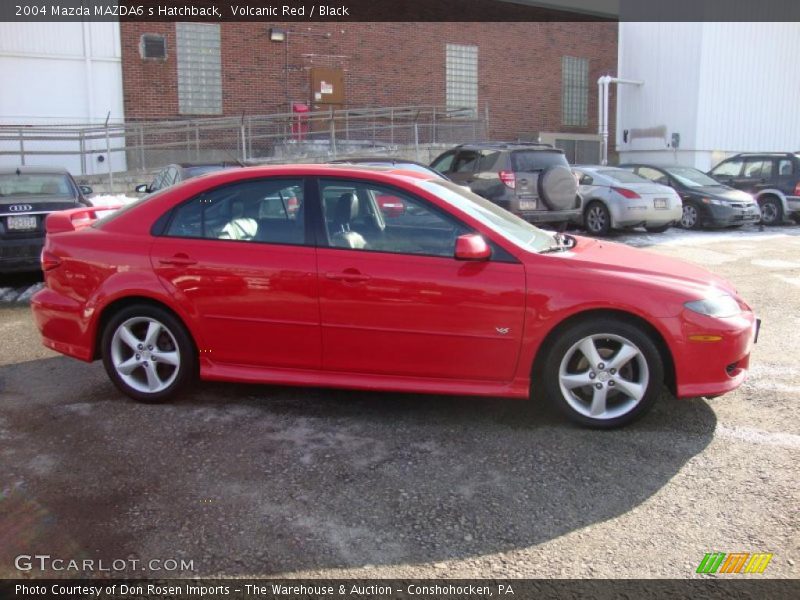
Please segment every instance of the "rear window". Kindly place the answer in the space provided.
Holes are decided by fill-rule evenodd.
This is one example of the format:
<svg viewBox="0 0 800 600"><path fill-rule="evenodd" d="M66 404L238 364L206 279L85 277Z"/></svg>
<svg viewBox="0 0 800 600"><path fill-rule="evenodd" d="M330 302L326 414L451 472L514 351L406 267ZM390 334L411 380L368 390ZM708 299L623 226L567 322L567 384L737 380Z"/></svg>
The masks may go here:
<svg viewBox="0 0 800 600"><path fill-rule="evenodd" d="M64 196L75 197L76 193L68 177L60 174L36 174L24 173L18 174L0 174L0 197L7 196Z"/></svg>
<svg viewBox="0 0 800 600"><path fill-rule="evenodd" d="M560 152L548 151L514 151L511 155L512 167L515 172L521 172L540 171L550 167L559 165L569 167L569 165L564 154Z"/></svg>
<svg viewBox="0 0 800 600"><path fill-rule="evenodd" d="M597 173L604 176L621 183L651 183L651 181L632 172L620 169L606 169L597 171Z"/></svg>

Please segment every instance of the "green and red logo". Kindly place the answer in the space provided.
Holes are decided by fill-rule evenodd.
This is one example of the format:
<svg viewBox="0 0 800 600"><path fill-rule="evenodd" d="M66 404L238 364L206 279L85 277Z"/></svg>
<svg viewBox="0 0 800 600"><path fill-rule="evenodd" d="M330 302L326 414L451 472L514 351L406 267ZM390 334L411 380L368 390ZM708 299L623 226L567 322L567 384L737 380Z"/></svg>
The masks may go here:
<svg viewBox="0 0 800 600"><path fill-rule="evenodd" d="M773 557L773 553L748 553L744 552L730 553L716 552L714 553L706 553L703 559L696 570L697 573L710 574L720 573L727 574L752 573L763 573Z"/></svg>

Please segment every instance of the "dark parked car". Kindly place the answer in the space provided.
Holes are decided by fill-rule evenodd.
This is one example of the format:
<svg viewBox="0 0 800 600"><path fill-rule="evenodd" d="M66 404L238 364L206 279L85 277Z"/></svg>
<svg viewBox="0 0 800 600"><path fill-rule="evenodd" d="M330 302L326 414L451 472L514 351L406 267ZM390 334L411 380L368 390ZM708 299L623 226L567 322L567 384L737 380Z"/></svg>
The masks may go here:
<svg viewBox="0 0 800 600"><path fill-rule="evenodd" d="M755 153L739 154L723 161L713 168L709 173L714 179L732 187L748 192L754 196L761 208L762 220L767 225L779 224L786 218L791 218L800 224L800 152L793 153Z"/></svg>
<svg viewBox="0 0 800 600"><path fill-rule="evenodd" d="M44 221L48 214L56 211L92 205L85 196L92 193L91 187L78 185L66 169L55 167L30 167L0 168L0 273L19 271L34 271L40 269L40 256L45 234Z"/></svg>
<svg viewBox="0 0 800 600"><path fill-rule="evenodd" d="M687 229L698 229L702 227L737 227L745 224L758 222L761 217L760 209L751 195L722 184L697 169L691 167L671 165L637 164L630 163L619 166L657 183L670 186L682 197L683 209L680 225Z"/></svg>
<svg viewBox="0 0 800 600"><path fill-rule="evenodd" d="M413 171L429 175L433 175L446 180L450 180L447 176L431 167L419 162L410 160L388 157L365 157L361 158L347 158L328 161L328 164L348 164L358 166L380 167L382 166Z"/></svg>
<svg viewBox="0 0 800 600"><path fill-rule="evenodd" d="M493 142L459 145L437 157L431 164L434 169L445 174L455 183L469 187L473 192L532 223L557 223L578 222L581 217L582 202L578 192L577 179L571 170L563 151L546 144Z"/></svg>
<svg viewBox="0 0 800 600"><path fill-rule="evenodd" d="M140 184L134 190L139 193L152 193L171 186L181 182L204 174L231 168L242 166L241 164L233 162L219 162L215 163L181 163L168 165L158 172L150 184Z"/></svg>

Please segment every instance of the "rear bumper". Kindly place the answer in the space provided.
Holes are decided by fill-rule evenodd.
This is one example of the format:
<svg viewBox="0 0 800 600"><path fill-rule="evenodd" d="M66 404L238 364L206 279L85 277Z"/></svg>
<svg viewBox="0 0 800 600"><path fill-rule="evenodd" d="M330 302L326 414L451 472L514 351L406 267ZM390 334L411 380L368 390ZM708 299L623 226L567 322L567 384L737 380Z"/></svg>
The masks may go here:
<svg viewBox="0 0 800 600"><path fill-rule="evenodd" d="M800 212L800 197L794 196L786 196L786 202L787 208L790 213Z"/></svg>
<svg viewBox="0 0 800 600"><path fill-rule="evenodd" d="M549 211L545 210L539 211L534 211L516 212L517 216L530 223L545 223L574 222L579 221L581 217L581 211L578 209L572 209L561 211Z"/></svg>
<svg viewBox="0 0 800 600"><path fill-rule="evenodd" d="M31 297L31 308L35 322L43 338L43 345L63 354L89 362L93 360L94 350L94 344L89 327L90 319L85 313L83 305L48 288L44 288Z"/></svg>
<svg viewBox="0 0 800 600"><path fill-rule="evenodd" d="M621 207L617 205L612 206L610 210L612 218L612 223L614 227L650 226L656 227L680 221L682 214L682 206L679 204L667 209L655 209L652 205L642 206L629 206Z"/></svg>
<svg viewBox="0 0 800 600"><path fill-rule="evenodd" d="M677 396L681 398L704 396L717 396L736 389L746 380L749 367L750 354L754 343L756 319L752 312L745 312L736 317L725 319L718 319L695 313L686 309L676 320L675 326L679 328L682 341L679 348L672 349L675 364Z"/></svg>
<svg viewBox="0 0 800 600"><path fill-rule="evenodd" d="M40 269L40 258L42 249L44 242L44 237L34 238L4 239L0 240L0 273L23 271L35 271Z"/></svg>

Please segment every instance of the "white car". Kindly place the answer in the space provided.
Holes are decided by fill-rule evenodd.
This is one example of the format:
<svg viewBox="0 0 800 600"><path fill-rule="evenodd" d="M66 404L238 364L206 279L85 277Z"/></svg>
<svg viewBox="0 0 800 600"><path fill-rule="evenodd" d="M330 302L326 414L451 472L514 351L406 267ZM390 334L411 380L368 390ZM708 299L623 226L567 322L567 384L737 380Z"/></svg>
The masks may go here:
<svg viewBox="0 0 800 600"><path fill-rule="evenodd" d="M682 202L680 196L670 187L652 182L627 170L605 166L573 166L579 182L579 192L583 199L583 225L587 232L594 235L606 235L610 230L643 226L648 232L661 233L680 221L682 214Z"/></svg>

